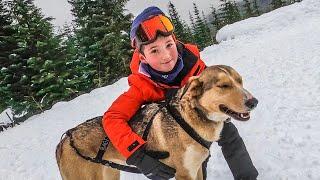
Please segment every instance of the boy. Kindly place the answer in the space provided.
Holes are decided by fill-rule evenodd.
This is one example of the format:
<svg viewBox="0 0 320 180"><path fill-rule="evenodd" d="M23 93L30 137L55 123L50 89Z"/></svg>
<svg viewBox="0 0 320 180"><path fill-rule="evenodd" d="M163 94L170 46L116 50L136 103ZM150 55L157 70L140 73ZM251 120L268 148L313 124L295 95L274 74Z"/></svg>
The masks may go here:
<svg viewBox="0 0 320 180"><path fill-rule="evenodd" d="M199 51L196 46L182 43L176 40L173 32L174 28L172 23L158 7L149 7L136 17L132 24L130 35L132 45L135 49L130 66L132 73L128 78L130 89L118 97L104 115L103 120L103 126L106 133L116 148L123 156L127 158L127 163L135 166L140 169L142 173L151 179L168 179L174 177L175 169L169 167L147 152L144 147L145 141L131 130L127 122L144 103L160 101L165 99L165 92L170 88L182 87L190 77L199 75L206 67L204 63L200 58ZM223 154L228 164L235 179L240 180L254 180L258 176L258 172L253 165L245 146L235 126L231 122L225 123L221 135L221 139L217 142L222 148ZM204 177L206 180L206 173L207 159L202 165Z"/></svg>

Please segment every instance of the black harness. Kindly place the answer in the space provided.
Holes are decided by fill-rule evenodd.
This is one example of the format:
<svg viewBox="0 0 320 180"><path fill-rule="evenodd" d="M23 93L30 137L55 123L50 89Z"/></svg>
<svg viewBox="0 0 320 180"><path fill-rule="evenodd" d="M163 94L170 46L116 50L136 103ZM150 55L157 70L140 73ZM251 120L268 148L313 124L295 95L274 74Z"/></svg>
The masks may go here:
<svg viewBox="0 0 320 180"><path fill-rule="evenodd" d="M108 146L110 141L108 137L105 137L105 138L102 142L99 148L99 150L95 158L89 157L82 154L81 153L75 146L74 143L72 136L72 131L74 131L74 129L69 129L65 134L70 137L70 145L80 157L91 162L101 164L105 166L120 170L133 173L141 173L140 170L135 167L127 166L115 163L114 162L102 159L103 156Z"/></svg>
<svg viewBox="0 0 320 180"><path fill-rule="evenodd" d="M102 142L95 158L89 157L84 155L75 147L73 139L72 134L73 131L77 129L73 128L68 130L65 134L70 137L70 145L80 157L91 162L96 163L119 170L128 172L133 173L141 174L141 172L138 168L130 166L123 165L107 160L102 159L105 152L110 142L110 139L106 136ZM159 104L159 108L158 109L153 115L148 122L142 136L142 138L146 141L154 118L157 113L163 108L163 104ZM86 122L94 120L95 119L93 119L86 121ZM61 140L64 135L64 133L61 138Z"/></svg>
<svg viewBox="0 0 320 180"><path fill-rule="evenodd" d="M208 141L204 139L188 124L182 117L180 113L177 109L170 105L170 103L172 99L176 94L178 90L179 89L169 89L166 93L166 101L165 106L168 111L170 114L185 132L196 141L204 147L208 149L208 151L210 147L212 143L213 142Z"/></svg>
<svg viewBox="0 0 320 180"><path fill-rule="evenodd" d="M212 142L205 140L181 117L181 115L177 109L173 107L170 103L172 99L176 94L178 90L179 89L169 89L166 93L166 100L163 102L159 103L159 108L153 115L147 125L143 134L142 139L146 140L149 133L150 128L153 122L153 120L155 116L162 108L166 108L167 110L170 114L187 134L204 147L209 150L210 146L211 146ZM111 140L107 137L103 140L100 146L96 156L95 158L89 157L84 155L75 147L72 136L72 131L76 130L74 128L69 130L65 133L65 134L70 137L70 146L75 150L78 155L84 159L94 163L98 163L118 170L134 173L139 173L140 175L141 171L138 168L119 164L115 163L114 162L102 159L103 156Z"/></svg>

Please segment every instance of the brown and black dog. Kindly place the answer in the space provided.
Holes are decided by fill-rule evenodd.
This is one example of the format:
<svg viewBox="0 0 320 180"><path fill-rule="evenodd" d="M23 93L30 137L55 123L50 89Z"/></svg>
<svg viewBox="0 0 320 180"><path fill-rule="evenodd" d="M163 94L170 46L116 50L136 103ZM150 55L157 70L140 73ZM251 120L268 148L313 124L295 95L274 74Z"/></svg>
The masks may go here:
<svg viewBox="0 0 320 180"><path fill-rule="evenodd" d="M170 106L176 110L189 126L203 139L211 142L219 140L220 133L223 127L224 121L231 117L237 120L244 121L249 120L250 116L250 111L257 105L257 101L247 90L243 88L241 77L232 67L221 65L207 67L199 76L190 78L187 84L182 88L178 90L169 103ZM201 166L209 154L209 150L193 139L176 121L169 112L167 108L161 107L157 104L148 104L140 111L139 118L147 119L154 118L147 138L146 149L157 151L166 151L170 153L169 157L160 161L176 169L175 179L180 180L202 180L202 174ZM80 124L72 130L72 141L74 148L70 144L70 140L71 136L65 136L58 145L56 151L56 157L61 175L64 180L120 180L120 170L111 168L86 160L78 155L74 147L83 155L94 158L96 155L102 141L106 136L101 124L101 117ZM125 158L119 154L111 143L102 158L120 164L126 165ZM131 123L132 129L140 135L143 133L139 124Z"/></svg>

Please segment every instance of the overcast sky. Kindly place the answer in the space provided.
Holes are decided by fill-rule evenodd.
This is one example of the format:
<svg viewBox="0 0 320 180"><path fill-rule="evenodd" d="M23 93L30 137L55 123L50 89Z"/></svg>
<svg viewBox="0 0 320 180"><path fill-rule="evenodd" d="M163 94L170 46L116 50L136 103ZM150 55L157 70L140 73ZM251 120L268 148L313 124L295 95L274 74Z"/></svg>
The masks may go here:
<svg viewBox="0 0 320 180"><path fill-rule="evenodd" d="M42 12L47 16L51 16L56 19L52 22L56 26L61 26L66 23L70 23L72 20L72 16L70 11L71 7L66 0L35 0L35 4L42 9ZM183 0L170 0L175 6L182 19L189 21L189 16L188 12L191 11L193 14L193 7L192 2L195 2L198 6L200 11L204 11L209 13L211 5L217 6L220 0L195 0L191 1ZM140 12L147 7L152 5L157 6L162 9L167 14L167 6L169 1L163 0L130 0L126 6L126 8L130 12L136 16Z"/></svg>

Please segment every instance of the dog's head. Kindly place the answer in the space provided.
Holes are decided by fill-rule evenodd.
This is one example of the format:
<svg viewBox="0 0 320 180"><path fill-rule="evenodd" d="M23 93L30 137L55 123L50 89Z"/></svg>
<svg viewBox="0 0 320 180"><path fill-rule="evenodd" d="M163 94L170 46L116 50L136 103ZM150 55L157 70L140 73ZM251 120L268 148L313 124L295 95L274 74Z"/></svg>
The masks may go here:
<svg viewBox="0 0 320 180"><path fill-rule="evenodd" d="M185 94L192 107L197 109L201 111L208 119L215 121L222 121L230 117L241 121L245 121L250 119L250 111L256 107L259 101L251 95L247 90L243 88L242 79L240 75L232 68L228 66L222 65L217 65L215 66L207 67L201 74L200 76L190 78L188 83L185 87Z"/></svg>

